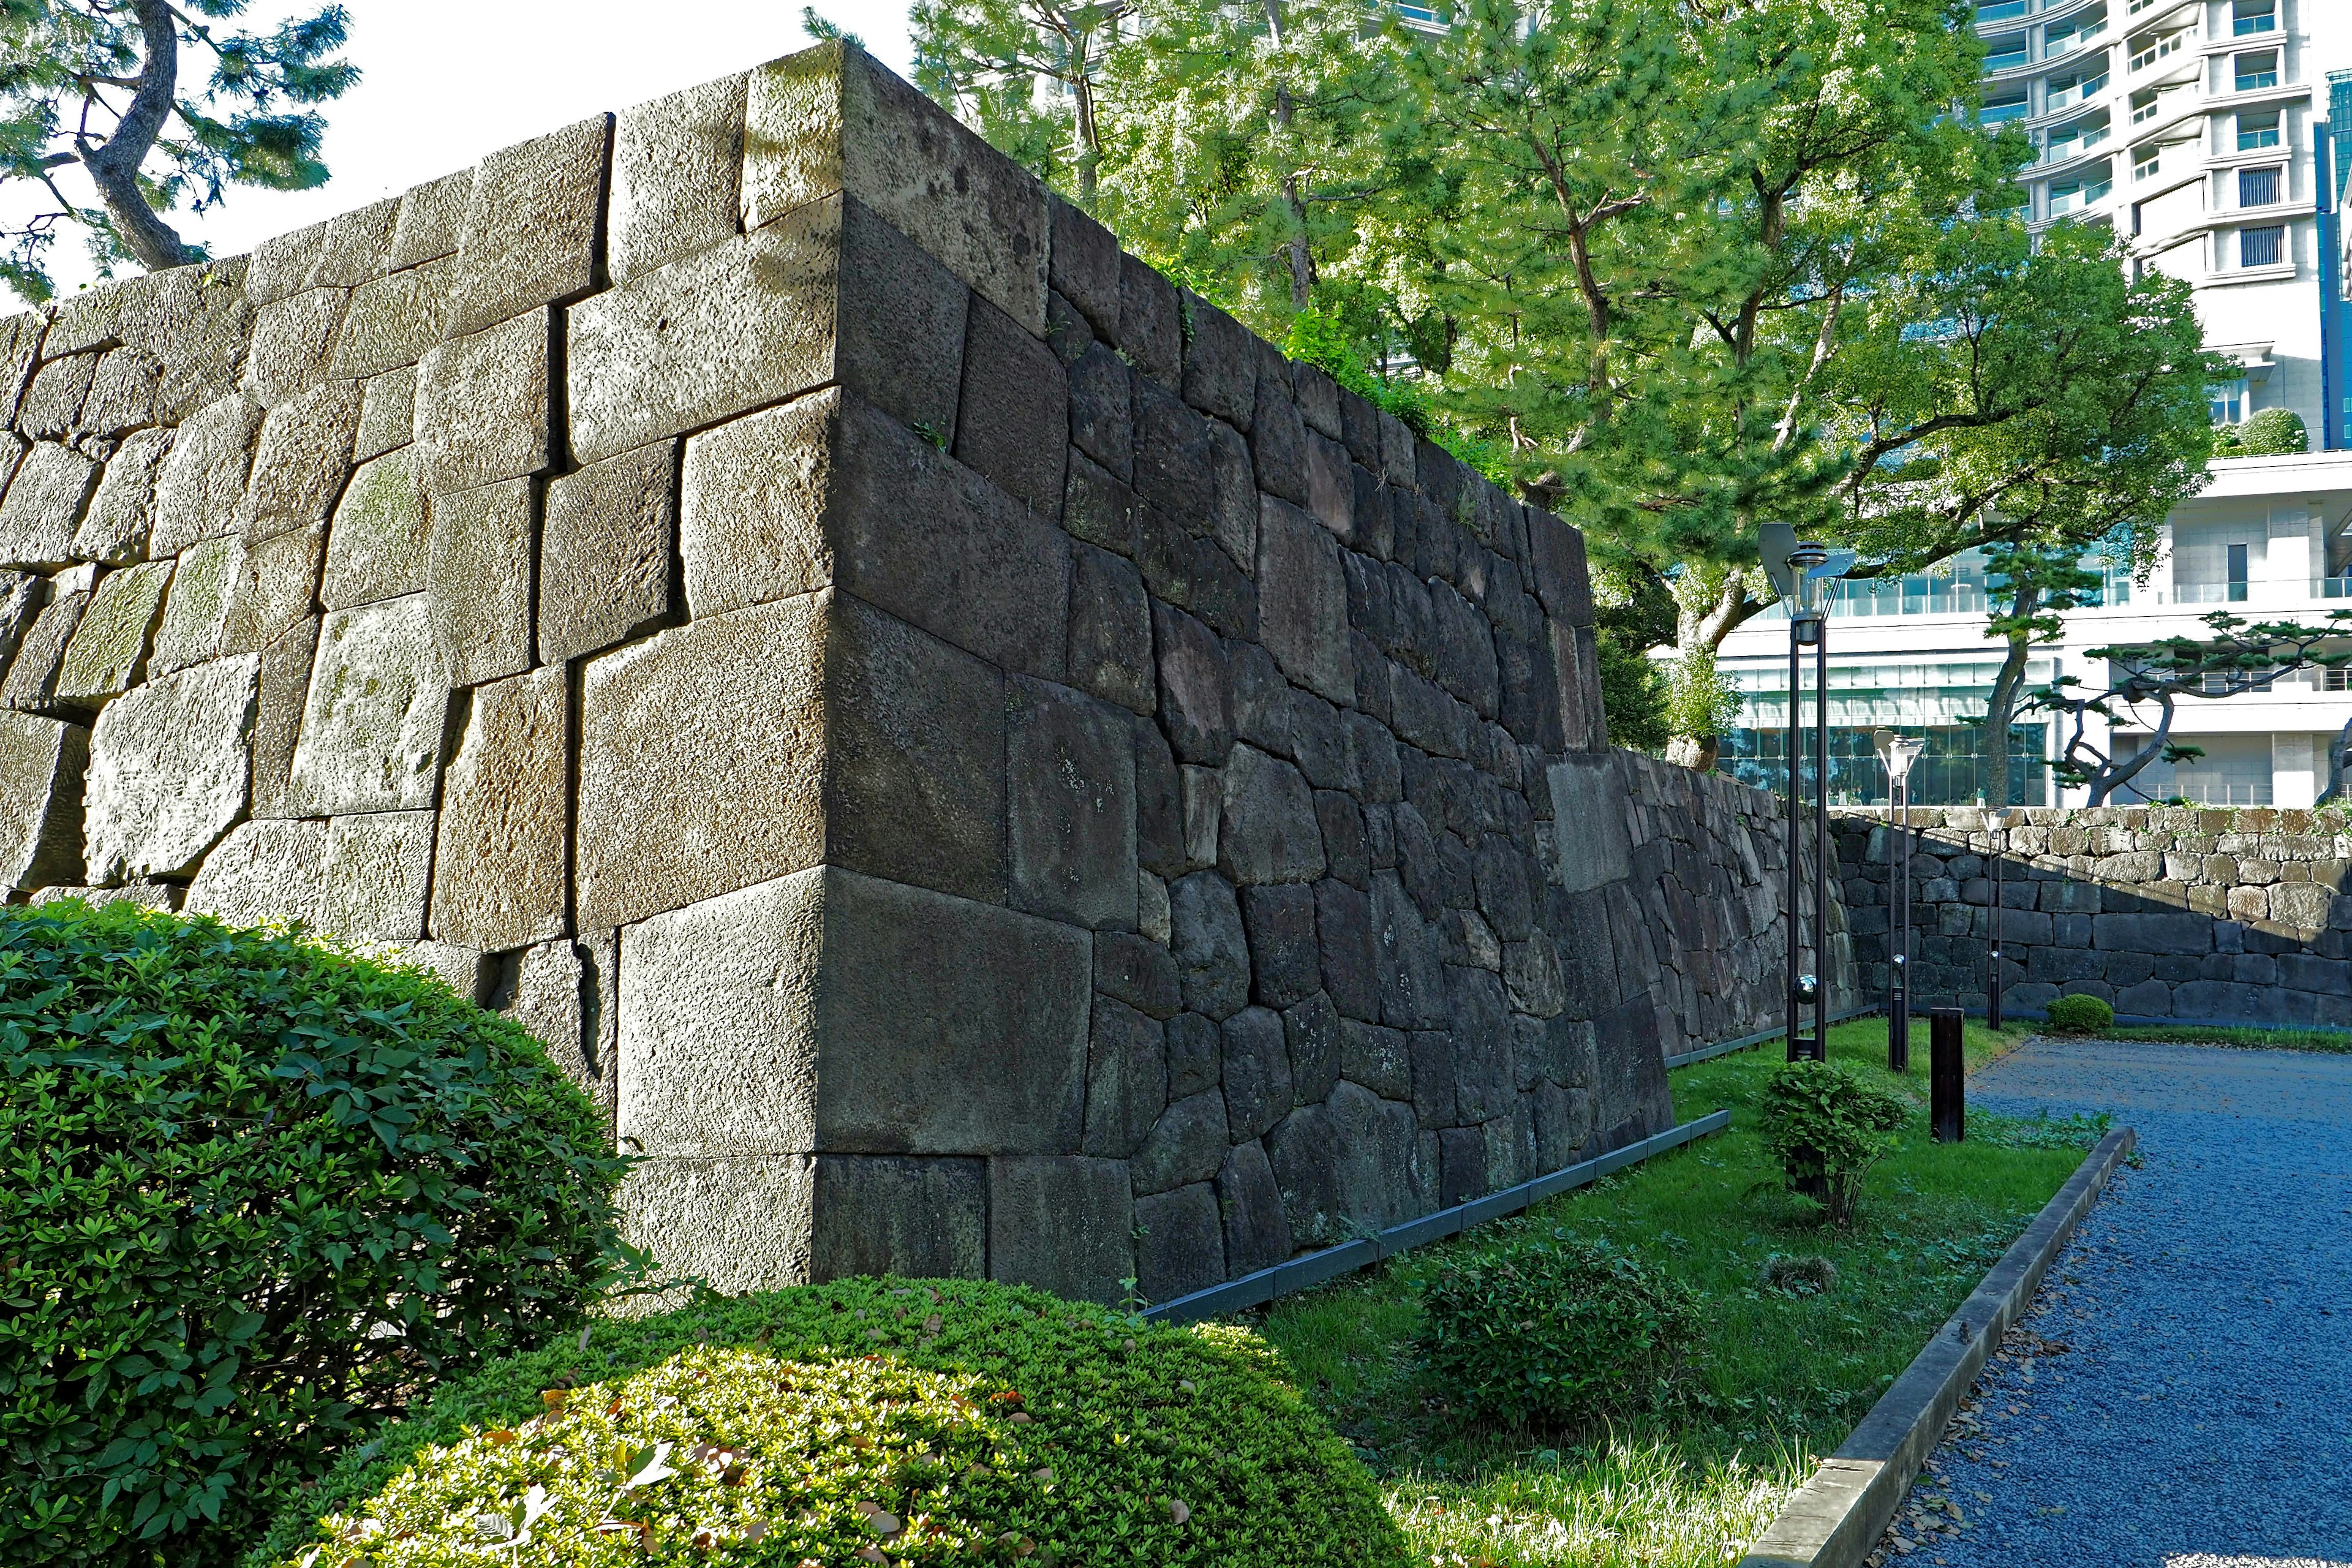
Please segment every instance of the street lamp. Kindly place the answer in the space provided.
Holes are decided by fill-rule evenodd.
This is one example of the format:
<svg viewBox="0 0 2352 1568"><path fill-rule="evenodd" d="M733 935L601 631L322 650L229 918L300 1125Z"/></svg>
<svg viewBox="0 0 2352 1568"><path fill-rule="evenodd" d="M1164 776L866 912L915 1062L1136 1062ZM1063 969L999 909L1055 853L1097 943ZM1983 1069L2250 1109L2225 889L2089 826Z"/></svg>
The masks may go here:
<svg viewBox="0 0 2352 1568"><path fill-rule="evenodd" d="M1874 731L1874 743L1889 778L1889 931L1888 1066L1895 1072L1908 1071L1907 960L1910 955L1911 859L1907 776L1927 742L1883 729Z"/></svg>
<svg viewBox="0 0 2352 1568"><path fill-rule="evenodd" d="M1760 530L1759 554L1786 609L1790 625L1788 748L1790 829L1788 849L1787 1035L1789 1060L1826 1059L1827 992L1827 725L1825 616L1831 584L1852 567L1855 552L1798 541L1790 525L1768 522ZM1814 973L1802 969L1801 879L1800 862L1802 647L1815 648L1814 801ZM1814 1035L1808 1039L1801 1031L1801 1011L1808 1004L1814 1009Z"/></svg>
<svg viewBox="0 0 2352 1568"><path fill-rule="evenodd" d="M1989 1027L1997 1032L2002 1026L2002 974L2003 868L2011 829L2018 815L2004 807L1988 811L1986 818L1991 872L1991 937L1987 1018ZM1990 834L1998 831L2001 839L1997 847L1992 844Z"/></svg>

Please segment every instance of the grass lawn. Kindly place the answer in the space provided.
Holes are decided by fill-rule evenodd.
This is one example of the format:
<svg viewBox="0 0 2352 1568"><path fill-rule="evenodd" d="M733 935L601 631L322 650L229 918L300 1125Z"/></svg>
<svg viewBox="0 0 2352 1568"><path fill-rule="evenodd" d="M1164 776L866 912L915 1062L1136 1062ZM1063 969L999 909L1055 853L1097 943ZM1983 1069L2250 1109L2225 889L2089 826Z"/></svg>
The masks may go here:
<svg viewBox="0 0 2352 1568"><path fill-rule="evenodd" d="M2077 1166L2096 1134L2086 1127L1971 1117L1968 1142L1934 1145L1927 1123L1927 1025L1915 1019L1911 1073L1902 1081L1885 1072L1885 1020L1865 1018L1832 1029L1831 1056L1909 1087L1921 1104L1898 1152L1872 1172L1854 1228L1828 1231L1783 1190L1755 1134L1753 1105L1784 1050L1777 1041L1679 1070L1672 1079L1679 1119L1733 1107L1731 1129L1530 1211L1267 1308L1261 1327L1381 1479L1421 1560L1434 1564L1685 1565L1735 1560L1821 1456L1831 1451ZM1528 1226L1601 1239L1687 1279L1700 1291L1709 1331L1699 1371L1681 1408L1629 1428L1596 1436L1465 1433L1413 1357L1418 1282L1444 1268L1448 1257ZM1833 1288L1806 1298L1763 1289L1759 1272L1770 1254L1828 1256L1838 1268ZM1998 1036L1971 1021L1966 1041L1972 1066L2015 1046L2029 1031L2021 1025Z"/></svg>
<svg viewBox="0 0 2352 1568"><path fill-rule="evenodd" d="M2352 1030L2237 1027L2180 1025L2118 1026L2097 1031L2097 1037L2118 1039L2343 1053L2352 1053Z"/></svg>

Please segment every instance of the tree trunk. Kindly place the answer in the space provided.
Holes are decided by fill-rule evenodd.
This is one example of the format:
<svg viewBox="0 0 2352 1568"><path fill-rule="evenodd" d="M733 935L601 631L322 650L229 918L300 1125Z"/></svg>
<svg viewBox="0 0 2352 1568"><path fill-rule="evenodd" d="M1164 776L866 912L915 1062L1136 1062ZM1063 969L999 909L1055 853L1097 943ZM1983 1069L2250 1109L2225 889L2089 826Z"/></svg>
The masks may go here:
<svg viewBox="0 0 2352 1568"><path fill-rule="evenodd" d="M2085 805L2097 806L2105 805L2112 792L2127 783L2163 751L2168 740L2168 732L2175 715L2174 700L2171 692L2164 692L2158 698L2162 716L2147 744L2126 763L2110 762L2095 771L2089 784Z"/></svg>
<svg viewBox="0 0 2352 1568"><path fill-rule="evenodd" d="M2018 625L2009 635L2007 651L1989 699L1984 731L1986 748L1986 804L1999 810L2010 805L2011 785L2007 732L2012 719L2027 666L2031 635L2030 621L2038 604L2038 590L2021 588L2011 618Z"/></svg>
<svg viewBox="0 0 2352 1568"><path fill-rule="evenodd" d="M1705 600L1696 604L1685 601L1678 593L1676 645L1687 658L1695 648L1712 656L1729 634L1748 617L1744 572L1729 571ZM1692 768L1712 769L1719 749L1718 738L1677 732L1670 735L1666 754L1669 760Z"/></svg>
<svg viewBox="0 0 2352 1568"><path fill-rule="evenodd" d="M142 75L130 106L105 144L81 152L81 158L119 234L135 257L151 270L184 265L198 258L147 201L138 186L137 174L174 108L178 41L168 0L135 0L145 56Z"/></svg>

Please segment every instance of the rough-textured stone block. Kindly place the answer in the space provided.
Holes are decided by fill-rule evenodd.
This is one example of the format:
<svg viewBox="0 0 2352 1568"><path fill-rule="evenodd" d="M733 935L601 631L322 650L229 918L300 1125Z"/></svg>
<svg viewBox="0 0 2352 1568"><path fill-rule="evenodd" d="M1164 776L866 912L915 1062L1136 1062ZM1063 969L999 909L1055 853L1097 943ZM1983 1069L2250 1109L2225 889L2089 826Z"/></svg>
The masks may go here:
<svg viewBox="0 0 2352 1568"><path fill-rule="evenodd" d="M1316 818L1311 790L1295 766L1245 745L1236 745L1224 770L1218 845L1219 868L1236 884L1313 881L1325 870L1319 826Z"/></svg>
<svg viewBox="0 0 2352 1568"><path fill-rule="evenodd" d="M0 886L21 890L79 880L82 873L83 779L89 762L89 731L81 726L30 714L0 711Z"/></svg>
<svg viewBox="0 0 2352 1568"><path fill-rule="evenodd" d="M1377 871L1373 877L1373 935L1379 955L1378 983L1381 1022L1394 1027L1414 1029L1442 1026L1445 1018L1444 984L1437 941L1395 871Z"/></svg>
<svg viewBox="0 0 2352 1568"><path fill-rule="evenodd" d="M94 884L151 875L174 877L186 873L247 810L250 765L247 746L261 661L257 654L200 665L142 685L106 706L92 731L85 829L89 879Z"/></svg>
<svg viewBox="0 0 2352 1568"><path fill-rule="evenodd" d="M1253 1005L1224 1020L1222 1043L1222 1082L1227 1125L1234 1139L1255 1138L1271 1130L1296 1103L1282 1016L1268 1008Z"/></svg>
<svg viewBox="0 0 2352 1568"><path fill-rule="evenodd" d="M1252 426L1256 399L1257 343L1242 326L1223 311L1196 296L1186 296L1181 302L1187 330L1181 385L1182 397L1192 405L1244 430Z"/></svg>
<svg viewBox="0 0 2352 1568"><path fill-rule="evenodd" d="M1355 697L1353 670L1345 642L1349 601L1339 546L1297 508L1269 497L1265 500L1260 517L1258 570L1260 624L1265 645L1291 680L1336 702L1351 703Z"/></svg>
<svg viewBox="0 0 2352 1568"><path fill-rule="evenodd" d="M363 464L354 472L333 514L320 597L324 609L337 610L418 592L425 588L429 534L424 493L418 481L413 450L403 447Z"/></svg>
<svg viewBox="0 0 2352 1568"><path fill-rule="evenodd" d="M414 437L414 412L416 370L411 366L368 378L362 384L362 401L360 426L354 440L353 460L361 464L411 443Z"/></svg>
<svg viewBox="0 0 2352 1568"><path fill-rule="evenodd" d="M567 800L570 707L565 668L558 664L480 687L472 692L464 733L446 773L433 889L431 931L440 940L489 951L506 950L566 934L568 904Z"/></svg>
<svg viewBox="0 0 2352 1568"><path fill-rule="evenodd" d="M71 552L75 557L114 565L144 560L154 523L156 488L173 443L174 431L150 429L131 433L108 462L72 540Z"/></svg>
<svg viewBox="0 0 2352 1568"><path fill-rule="evenodd" d="M1221 1167L1233 1140L1228 1136L1224 1099L1214 1087L1171 1101L1129 1166L1134 1191L1139 1195L1165 1192L1188 1184L1212 1179Z"/></svg>
<svg viewBox="0 0 2352 1568"><path fill-rule="evenodd" d="M1203 871L1178 879L1170 889L1174 942L1172 951L1179 968L1185 1008L1220 1021L1245 1006L1249 996L1250 973L1245 930L1233 887L1215 873Z"/></svg>
<svg viewBox="0 0 2352 1568"><path fill-rule="evenodd" d="M1171 389L1180 384L1181 369L1181 304L1173 284L1132 255L1120 255L1120 284L1118 345L1143 374Z"/></svg>
<svg viewBox="0 0 2352 1568"><path fill-rule="evenodd" d="M1295 1100L1302 1104L1321 1100L1331 1092L1341 1076L1343 1049L1342 1020L1328 996L1318 992L1284 1012L1284 1024Z"/></svg>
<svg viewBox="0 0 2352 1568"><path fill-rule="evenodd" d="M94 376L99 356L93 353L52 359L38 369L16 410L16 426L22 434L39 439L58 440L73 429Z"/></svg>
<svg viewBox="0 0 2352 1568"><path fill-rule="evenodd" d="M743 159L747 78L738 74L688 89L623 111L617 117L613 152L609 246L610 274L622 282L681 257L723 243L739 232L739 183Z"/></svg>
<svg viewBox="0 0 2352 1568"><path fill-rule="evenodd" d="M219 650L224 655L261 652L315 611L328 531L322 523L314 525L241 546L234 552L226 605L221 622Z"/></svg>
<svg viewBox="0 0 2352 1568"><path fill-rule="evenodd" d="M1132 483L1134 446L1132 371L1113 351L1097 343L1087 348L1067 370L1067 416L1071 444L1123 485Z"/></svg>
<svg viewBox="0 0 2352 1568"><path fill-rule="evenodd" d="M987 1270L988 1163L978 1159L827 1154L817 1158L810 1278L814 1281L890 1273L911 1278L982 1278Z"/></svg>
<svg viewBox="0 0 2352 1568"><path fill-rule="evenodd" d="M388 270L391 244L401 205L398 198L388 198L333 217L327 222L309 281L314 288L333 286L349 287L362 283Z"/></svg>
<svg viewBox="0 0 2352 1568"><path fill-rule="evenodd" d="M1402 1031L1345 1018L1340 1023L1342 1076L1349 1081L1360 1084L1383 1099L1410 1102L1413 1097L1412 1063L1410 1037Z"/></svg>
<svg viewBox="0 0 2352 1568"><path fill-rule="evenodd" d="M1234 1146L1217 1177L1215 1192L1223 1221L1226 1272L1233 1277L1273 1266L1287 1259L1294 1247L1279 1189L1261 1142L1254 1141Z"/></svg>
<svg viewBox="0 0 2352 1568"><path fill-rule="evenodd" d="M1135 1153L1156 1124L1168 1101L1168 1079L1163 1026L1154 1018L1107 995L1097 995L1093 1006L1087 1083L1083 1150L1087 1154L1124 1159Z"/></svg>
<svg viewBox="0 0 2352 1568"><path fill-rule="evenodd" d="M160 362L137 349L121 348L106 354L100 363L74 428L79 439L110 439L154 423L162 368Z"/></svg>
<svg viewBox="0 0 2352 1568"><path fill-rule="evenodd" d="M593 286L601 256L605 163L611 133L611 116L599 115L489 155L478 165L470 189L451 293L447 330L453 336L471 333L545 305L577 298Z"/></svg>
<svg viewBox="0 0 2352 1568"><path fill-rule="evenodd" d="M1318 992L1321 982L1314 892L1309 887L1297 884L1244 887L1240 890L1244 919L1250 952L1254 1000L1265 1006L1284 1009Z"/></svg>
<svg viewBox="0 0 2352 1568"><path fill-rule="evenodd" d="M1149 718L1139 718L1132 728L1135 759L1138 859L1145 873L1162 880L1182 875L1191 867L1186 855L1184 798L1181 773L1165 736Z"/></svg>
<svg viewBox="0 0 2352 1568"><path fill-rule="evenodd" d="M402 197L386 262L394 268L407 268L455 253L464 239L466 216L476 174L469 168L411 188Z"/></svg>
<svg viewBox="0 0 2352 1568"><path fill-rule="evenodd" d="M581 763L578 896L583 927L613 926L825 860L991 901L1003 898L1003 700L1000 676L974 659L848 598L825 593L694 621L588 665ZM659 817L666 831L648 837L636 825Z"/></svg>
<svg viewBox="0 0 2352 1568"><path fill-rule="evenodd" d="M1131 724L1127 715L1067 689L1018 678L1008 682L1005 746L1007 773L1009 894L1014 908L1089 927L1132 930L1136 922L1135 782Z"/></svg>
<svg viewBox="0 0 2352 1568"><path fill-rule="evenodd" d="M1144 936L1102 931L1095 935L1095 987L1099 994L1110 996L1157 1019L1173 1017L1181 1008L1181 977L1172 955L1163 943Z"/></svg>
<svg viewBox="0 0 2352 1568"><path fill-rule="evenodd" d="M453 685L470 686L521 673L531 666L533 500L530 480L516 479L454 493L437 494L431 502L425 593L436 655Z"/></svg>
<svg viewBox="0 0 2352 1568"><path fill-rule="evenodd" d="M962 363L962 384L953 450L956 458L1048 519L1057 516L1063 495L1066 450L1070 438L1070 412L1064 369L1049 347L983 299L971 303Z"/></svg>
<svg viewBox="0 0 2352 1568"><path fill-rule="evenodd" d="M173 572L172 563L155 563L119 570L101 579L76 626L55 676L53 695L60 704L92 709L129 689L142 678L152 636L159 620L163 592Z"/></svg>
<svg viewBox="0 0 2352 1568"><path fill-rule="evenodd" d="M1223 1241L1223 1223L1213 1186L1198 1182L1178 1190L1139 1199L1134 1205L1134 1219L1139 1236L1135 1250L1136 1289L1148 1301L1165 1302L1223 1281L1228 1271Z"/></svg>
<svg viewBox="0 0 2352 1568"><path fill-rule="evenodd" d="M1160 510L1169 524L1184 535L1207 532L1215 499L1208 422L1159 382L1144 375L1134 382L1135 462L1134 489L1142 500Z"/></svg>
<svg viewBox="0 0 2352 1568"><path fill-rule="evenodd" d="M327 820L251 820L236 826L208 856L188 888L185 908L191 912L210 914L232 925L247 926L283 921L329 930L326 861L330 825Z"/></svg>
<svg viewBox="0 0 2352 1568"><path fill-rule="evenodd" d="M247 540L258 540L322 522L344 486L360 416L362 395L355 383L328 382L284 402L273 409L261 426L240 520Z"/></svg>
<svg viewBox="0 0 2352 1568"><path fill-rule="evenodd" d="M242 383L243 389L267 408L272 408L317 385L326 375L350 300L348 288L312 288L261 308L257 313Z"/></svg>
<svg viewBox="0 0 2352 1568"><path fill-rule="evenodd" d="M0 680L0 706L21 710L42 711L56 706L54 696L57 675L73 635L91 596L94 568L85 567L47 581L29 579L36 585L28 598L46 593L47 596L26 627L4 680Z"/></svg>
<svg viewBox="0 0 2352 1568"><path fill-rule="evenodd" d="M1150 601L1133 564L1092 545L1073 542L1071 551L1067 666L1072 684L1145 716L1153 710L1156 693Z"/></svg>
<svg viewBox="0 0 2352 1568"><path fill-rule="evenodd" d="M1139 1226L1138 1213L1129 1193L1127 1167L1118 1161L1066 1157L1001 1157L989 1160L989 1273L996 1280L1034 1286L1066 1298L1108 1303L1118 1301L1137 1266L1131 1237Z"/></svg>
<svg viewBox="0 0 2352 1568"><path fill-rule="evenodd" d="M264 410L240 393L210 403L182 423L158 481L151 550L158 557L176 554L196 542L229 533L236 526Z"/></svg>
<svg viewBox="0 0 2352 1568"><path fill-rule="evenodd" d="M151 660L151 673L161 675L209 659L217 655L244 551L235 537L223 537L192 546L181 555L167 589L163 617L154 637Z"/></svg>
<svg viewBox="0 0 2352 1568"><path fill-rule="evenodd" d="M1167 1030L1171 1100L1186 1099L1217 1088L1222 1078L1222 1038L1219 1025L1199 1013L1181 1013L1168 1021Z"/></svg>
<svg viewBox="0 0 2352 1568"><path fill-rule="evenodd" d="M551 662L594 653L645 635L673 619L672 582L675 573L678 455L676 442L664 441L591 465L549 484L539 553L538 655Z"/></svg>
<svg viewBox="0 0 2352 1568"><path fill-rule="evenodd" d="M1116 342L1118 335L1120 249L1116 237L1079 208L1049 193L1051 233L1049 279L1052 289L1069 300L1097 332Z"/></svg>
<svg viewBox="0 0 2352 1568"><path fill-rule="evenodd" d="M435 814L427 810L338 816L330 825L325 858L326 912L322 923L331 931L353 940L415 942L425 934L428 876L434 864Z"/></svg>
<svg viewBox="0 0 2352 1568"><path fill-rule="evenodd" d="M73 448L55 442L37 442L19 465L0 502L0 558L6 565L50 569L61 566L72 559L72 545L87 503L99 479L99 466Z"/></svg>
<svg viewBox="0 0 2352 1568"><path fill-rule="evenodd" d="M635 1166L621 1190L622 1232L634 1239L656 1246L667 1267L707 1279L716 1289L730 1292L773 1289L810 1282L814 1218L814 1157L804 1155L719 1158L658 1158Z"/></svg>
<svg viewBox="0 0 2352 1568"><path fill-rule="evenodd" d="M426 596L415 594L325 616L289 778L286 808L291 815L308 816L425 808L434 804L448 698L448 679L433 648Z"/></svg>
<svg viewBox="0 0 2352 1568"><path fill-rule="evenodd" d="M419 364L415 397L420 477L427 490L439 495L541 472L552 462L550 402L550 317L546 310L535 310L497 326L439 344Z"/></svg>
<svg viewBox="0 0 2352 1568"><path fill-rule="evenodd" d="M1160 719L1179 761L1213 765L1223 763L1234 736L1232 707L1224 653L1214 634L1194 618L1156 603L1152 605L1153 640L1158 664Z"/></svg>
<svg viewBox="0 0 2352 1568"><path fill-rule="evenodd" d="M320 616L306 617L264 650L253 737L252 814L258 818L286 816L285 800L320 627Z"/></svg>
<svg viewBox="0 0 2352 1568"><path fill-rule="evenodd" d="M688 442L680 537L688 605L698 617L833 584L1003 668L1059 680L1066 672L1066 542L1050 523L1034 517L869 404L846 392L832 392L735 422Z"/></svg>
<svg viewBox="0 0 2352 1568"><path fill-rule="evenodd" d="M1038 182L853 45L824 45L772 62L751 73L743 194L745 227L755 229L835 192L847 192L870 205L954 274L1034 335L1044 335L1049 227L1045 192Z"/></svg>
<svg viewBox="0 0 2352 1568"><path fill-rule="evenodd" d="M769 226L661 268L574 306L569 313L567 354L572 449L588 462L834 384L848 387L894 417L943 443L953 434L968 294L937 262L856 199L835 198L793 212Z"/></svg>
<svg viewBox="0 0 2352 1568"><path fill-rule="evenodd" d="M392 273L361 286L352 292L334 344L331 373L340 378L370 378L417 364L442 339L447 317L450 288L457 270L454 259L441 260Z"/></svg>

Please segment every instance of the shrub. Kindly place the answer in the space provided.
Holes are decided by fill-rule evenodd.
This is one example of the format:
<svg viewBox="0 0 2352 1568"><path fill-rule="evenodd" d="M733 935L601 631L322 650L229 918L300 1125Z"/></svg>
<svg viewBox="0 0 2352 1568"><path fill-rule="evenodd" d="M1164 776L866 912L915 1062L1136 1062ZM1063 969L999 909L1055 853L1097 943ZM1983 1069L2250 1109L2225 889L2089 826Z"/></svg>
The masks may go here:
<svg viewBox="0 0 2352 1568"><path fill-rule="evenodd" d="M438 1379L578 1319L611 1240L621 1161L603 1152L600 1117L520 1028L459 1000L441 983L322 949L283 932L247 931L116 903L96 910L73 901L0 910L0 1560L14 1564L213 1564L226 1561L338 1447Z"/></svg>
<svg viewBox="0 0 2352 1568"><path fill-rule="evenodd" d="M2280 407L2258 411L2241 425L2220 426L2215 433L2214 454L2223 457L2252 457L2300 454L2309 450L2308 430L2300 416L2292 409Z"/></svg>
<svg viewBox="0 0 2352 1568"><path fill-rule="evenodd" d="M1686 1286L1647 1270L1630 1256L1554 1231L1459 1256L1422 1293L1423 1321L1417 1348L1455 1406L1473 1423L1579 1431L1609 1417L1654 1409L1669 1394L1696 1339L1696 1310Z"/></svg>
<svg viewBox="0 0 2352 1568"><path fill-rule="evenodd" d="M1407 1555L1366 1471L1284 1375L1271 1347L1238 1327L1158 1328L1024 1289L970 1281L859 1279L699 1303L656 1318L594 1323L579 1341L509 1359L452 1388L349 1459L247 1559L249 1567L331 1568L353 1556L381 1568L457 1568L486 1562L520 1568L685 1561L701 1565L968 1562L1403 1567Z"/></svg>
<svg viewBox="0 0 2352 1568"><path fill-rule="evenodd" d="M1814 1187L1832 1221L1843 1225L1851 1219L1862 1182L1869 1168L1895 1147L1894 1132L1906 1121L1914 1107L1904 1096L1868 1084L1844 1064L1808 1059L1791 1063L1775 1072L1766 1086L1762 1138L1787 1174L1793 1191Z"/></svg>
<svg viewBox="0 0 2352 1568"><path fill-rule="evenodd" d="M2053 1032L2072 1034L2087 1034L2112 1027L2116 1018L2112 1005L2100 998L2084 994L2053 998L2046 1006L2045 1015L2047 1026Z"/></svg>
<svg viewBox="0 0 2352 1568"><path fill-rule="evenodd" d="M1835 1288L1839 1272L1832 1259L1818 1255L1788 1256L1774 1254L1768 1257L1761 1271L1761 1281L1765 1289L1799 1296L1821 1295Z"/></svg>

